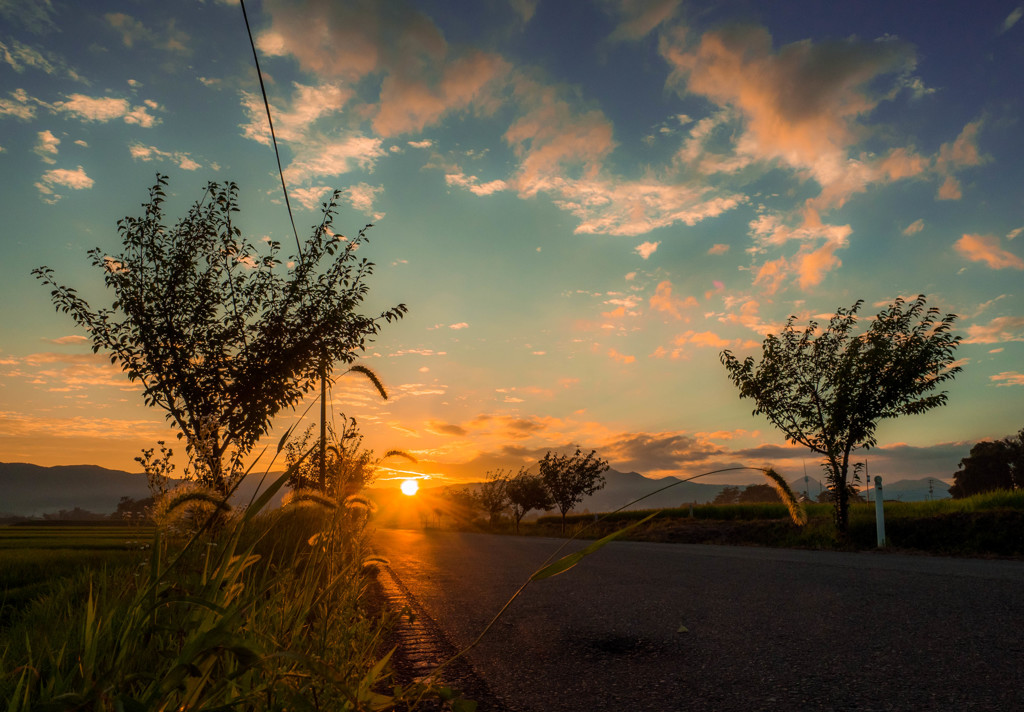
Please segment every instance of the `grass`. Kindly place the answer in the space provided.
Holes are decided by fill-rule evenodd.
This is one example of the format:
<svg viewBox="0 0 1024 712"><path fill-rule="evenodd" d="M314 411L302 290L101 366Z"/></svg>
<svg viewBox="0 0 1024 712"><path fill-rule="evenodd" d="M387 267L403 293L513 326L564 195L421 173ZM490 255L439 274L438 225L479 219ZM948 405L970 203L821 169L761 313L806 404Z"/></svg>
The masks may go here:
<svg viewBox="0 0 1024 712"><path fill-rule="evenodd" d="M197 709L377 710L402 705L412 710L425 699L437 699L443 691L431 683L397 684L392 678L387 636L389 617L371 610L367 594L373 582L364 535L366 509L341 503L295 506L260 514L264 501L193 534L174 538L153 530L149 548L139 543L140 531L95 529L71 533L67 527L4 529L0 534L7 617L0 628L0 696L10 712L33 709L144 710ZM467 701L453 700L452 708L471 709Z"/></svg>
<svg viewBox="0 0 1024 712"><path fill-rule="evenodd" d="M832 519L831 504L806 504L808 523L801 528L789 521L787 508L781 503L768 504L700 505L662 510L651 522L630 532L623 538L647 541L752 545L825 549L873 549L877 546L874 502L851 505L849 537L840 543ZM886 535L891 547L903 550L970 556L1024 556L1024 491L995 491L958 500L948 499L918 502L885 502ZM587 528L586 537L603 536L626 523L640 520L657 510L628 510L605 515L599 525L594 526L595 514L573 515L566 518L567 533L573 534ZM560 517L544 516L533 525L524 527L524 533L559 536Z"/></svg>

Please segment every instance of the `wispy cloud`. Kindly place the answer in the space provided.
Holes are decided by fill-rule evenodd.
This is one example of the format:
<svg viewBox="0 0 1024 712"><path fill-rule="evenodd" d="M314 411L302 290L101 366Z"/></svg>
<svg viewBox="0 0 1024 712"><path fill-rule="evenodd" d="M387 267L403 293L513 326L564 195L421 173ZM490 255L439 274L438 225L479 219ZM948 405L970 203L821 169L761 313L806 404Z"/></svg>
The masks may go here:
<svg viewBox="0 0 1024 712"><path fill-rule="evenodd" d="M975 324L967 327L967 337L963 343L972 343L985 344L1024 341L1024 317L1017 316L996 317L986 324Z"/></svg>
<svg viewBox="0 0 1024 712"><path fill-rule="evenodd" d="M55 157L58 153L58 147L61 142L52 132L47 130L38 132L36 145L33 150L41 158L44 163L51 164L57 163Z"/></svg>
<svg viewBox="0 0 1024 712"><path fill-rule="evenodd" d="M1010 371L1006 371L990 376L990 380L1000 387L1009 386L1024 386L1024 373Z"/></svg>
<svg viewBox="0 0 1024 712"><path fill-rule="evenodd" d="M965 234L954 244L956 251L971 261L984 263L992 269L1011 269L1024 270L1024 260L1001 247L999 237L991 235L977 235Z"/></svg>

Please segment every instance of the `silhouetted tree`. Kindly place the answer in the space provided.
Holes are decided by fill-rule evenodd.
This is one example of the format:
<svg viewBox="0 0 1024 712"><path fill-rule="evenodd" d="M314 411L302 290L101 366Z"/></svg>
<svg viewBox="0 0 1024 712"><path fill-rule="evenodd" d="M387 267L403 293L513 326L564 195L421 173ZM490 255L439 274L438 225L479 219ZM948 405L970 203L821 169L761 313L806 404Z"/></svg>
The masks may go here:
<svg viewBox="0 0 1024 712"><path fill-rule="evenodd" d="M947 393L935 390L962 369L953 364L953 354L961 339L950 332L956 316L950 313L940 319L938 309L926 308L923 294L908 304L899 299L878 314L865 333L854 335L860 301L848 309L839 308L822 333L814 321L801 331L794 326L795 317L790 317L780 336L770 335L764 340L761 364L750 357L741 362L727 349L720 357L742 398L751 398L757 403L753 415L764 414L791 442L802 445L823 456L822 465L833 493L837 530L845 537L848 527L850 453L859 448L867 449L876 445L875 432L878 421L908 414L921 413L946 403Z"/></svg>
<svg viewBox="0 0 1024 712"><path fill-rule="evenodd" d="M111 307L94 310L74 289L56 284L51 268L39 267L32 273L51 289L52 302L88 332L94 352L106 351L132 381L141 383L146 404L164 409L185 440L199 481L224 493L242 470L241 463L281 409L293 406L318 383L322 367L330 374L331 363L351 364L383 325L407 313L402 304L371 318L357 312L368 291L367 280L374 264L356 257L356 250L366 241L365 228L349 239L331 230L339 192L324 207L323 219L288 266L278 259L280 244L270 241L262 253L242 235L233 215L238 212L237 185L210 183L202 197L174 227L164 225L165 176L158 175L142 217L127 217L117 223L124 251L112 257L97 247L89 252L93 265L101 270L106 287L114 293Z"/></svg>
<svg viewBox="0 0 1024 712"><path fill-rule="evenodd" d="M528 512L535 509L547 511L553 508L554 504L542 478L538 475L531 474L524 468L520 468L519 472L508 480L507 493L511 506L515 530L518 535L521 520Z"/></svg>
<svg viewBox="0 0 1024 712"><path fill-rule="evenodd" d="M734 504L738 503L740 494L740 488L737 486L732 486L726 485L715 497L711 503L718 505Z"/></svg>
<svg viewBox="0 0 1024 712"><path fill-rule="evenodd" d="M948 489L953 498L961 498L989 491L1001 489L1011 490L1024 488L1024 428L1018 434L1001 440L977 442L971 449L969 455L960 461L958 470L954 475L954 484Z"/></svg>
<svg viewBox="0 0 1024 712"><path fill-rule="evenodd" d="M767 484L755 484L746 486L739 494L737 502L741 504L752 503L766 503L783 502L776 489Z"/></svg>
<svg viewBox="0 0 1024 712"><path fill-rule="evenodd" d="M508 485L509 477L501 470L486 472L486 481L481 484L474 496L478 507L488 515L489 525L495 525L502 512L508 509L510 502L508 494Z"/></svg>
<svg viewBox="0 0 1024 712"><path fill-rule="evenodd" d="M608 462L597 457L596 451L592 451L584 457L578 448L572 456L560 455L549 451L539 463L539 474L561 516L561 530L564 534L566 514L586 496L591 495L605 485L603 474L608 468Z"/></svg>

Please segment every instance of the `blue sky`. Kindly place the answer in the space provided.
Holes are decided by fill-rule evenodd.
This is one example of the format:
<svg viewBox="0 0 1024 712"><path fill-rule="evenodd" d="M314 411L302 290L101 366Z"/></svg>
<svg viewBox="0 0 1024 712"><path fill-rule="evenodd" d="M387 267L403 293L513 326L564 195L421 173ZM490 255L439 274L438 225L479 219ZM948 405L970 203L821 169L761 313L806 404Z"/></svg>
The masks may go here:
<svg viewBox="0 0 1024 712"><path fill-rule="evenodd" d="M367 256L377 264L368 309L406 302L410 315L385 329L365 357L393 391L387 404L350 376L333 388L332 409L358 418L370 447L407 449L422 458L417 469L442 483L480 477L488 468L529 464L553 447L595 448L618 469L681 477L723 465L772 463L787 475L817 474L814 456L790 445L738 398L717 357L721 349L757 355L761 340L794 314L801 322L864 299L866 317L899 296L928 295L929 304L959 315L961 372L943 409L883 424L870 461L873 475L950 477L975 440L1008 436L1024 426L1024 304L1019 287L1024 269L1024 144L1021 127L1024 22L1020 2L711 3L670 0L418 2L282 2L248 3L299 231L318 222L317 205L334 188L343 192L338 229L352 231L374 221ZM293 245L241 8L234 2L0 2L0 163L5 316L0 330L0 459L49 465L87 462L132 470L138 450L170 435L161 414L146 409L136 391L52 305L29 271L45 263L99 306L102 282L84 256L89 247L117 251L116 220L137 213L158 170L170 176L170 214L182 214L210 180L239 182L245 231Z"/></svg>

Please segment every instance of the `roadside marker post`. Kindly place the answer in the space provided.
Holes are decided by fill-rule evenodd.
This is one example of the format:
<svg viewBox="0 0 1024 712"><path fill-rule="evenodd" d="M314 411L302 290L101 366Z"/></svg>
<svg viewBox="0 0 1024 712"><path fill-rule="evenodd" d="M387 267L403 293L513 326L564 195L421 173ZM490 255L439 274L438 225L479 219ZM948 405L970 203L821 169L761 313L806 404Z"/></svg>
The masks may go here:
<svg viewBox="0 0 1024 712"><path fill-rule="evenodd" d="M875 498L877 547L882 548L886 546L883 495L882 478L876 475L874 479L875 487Z"/></svg>

